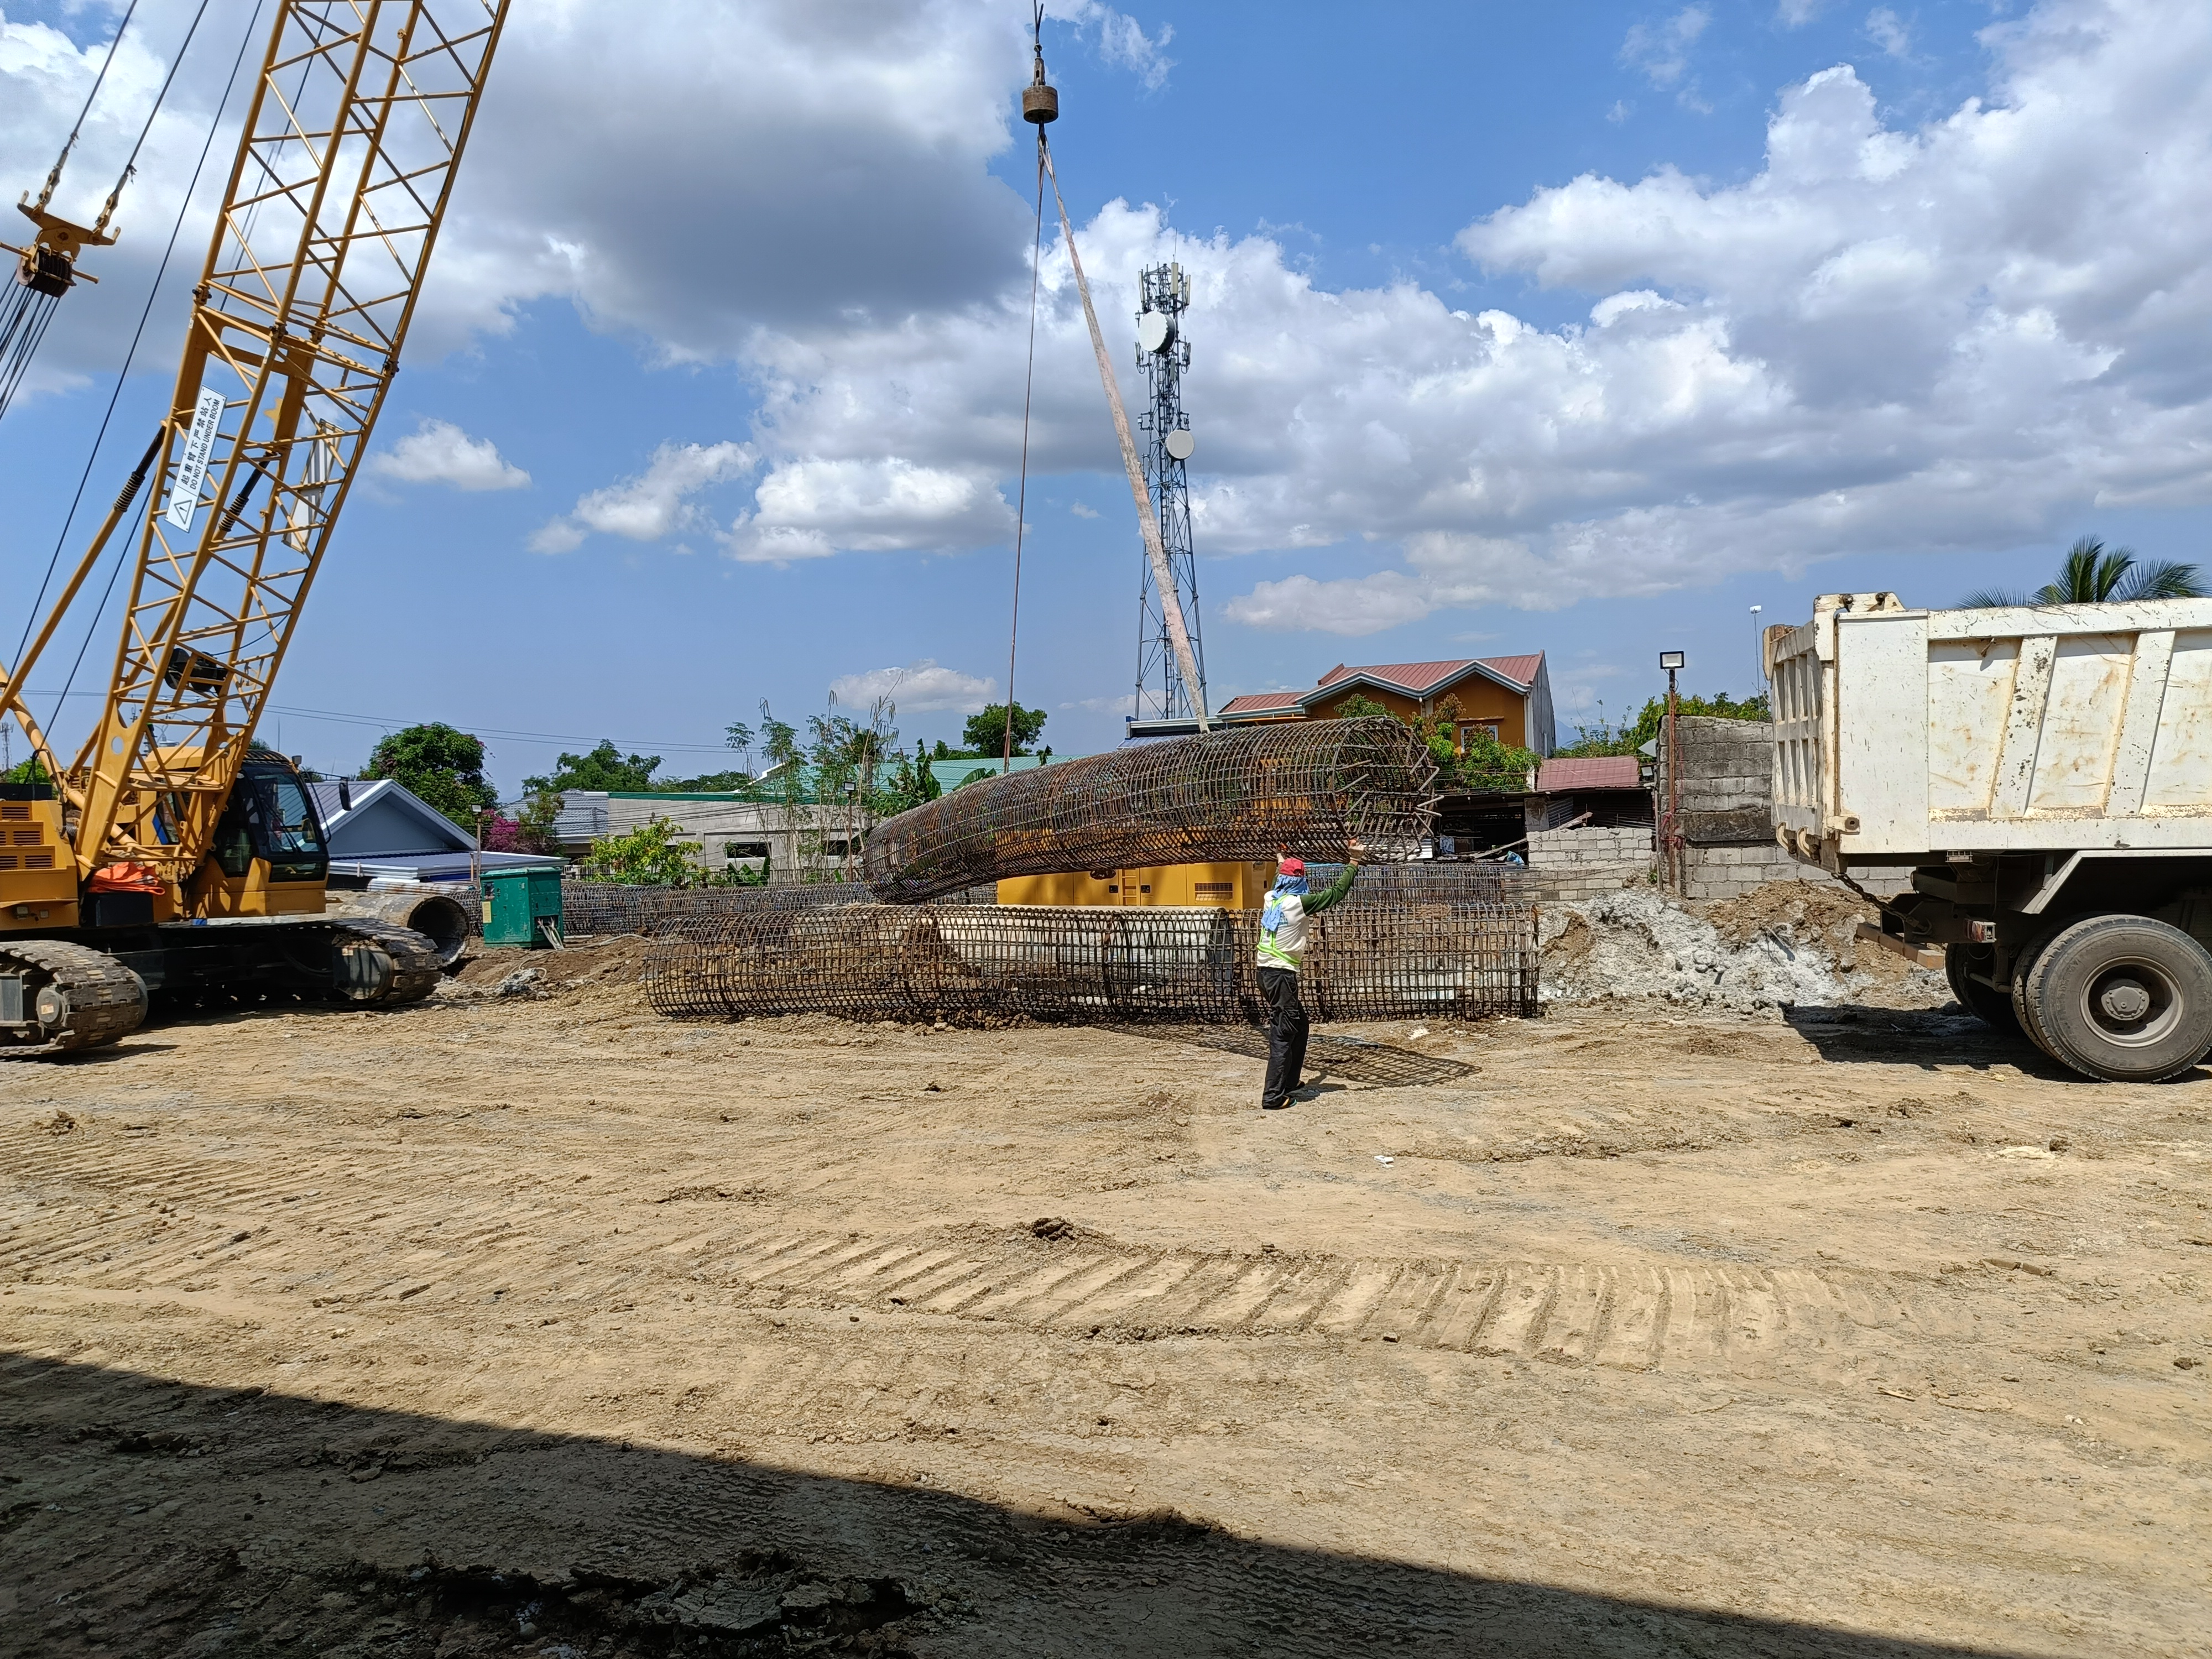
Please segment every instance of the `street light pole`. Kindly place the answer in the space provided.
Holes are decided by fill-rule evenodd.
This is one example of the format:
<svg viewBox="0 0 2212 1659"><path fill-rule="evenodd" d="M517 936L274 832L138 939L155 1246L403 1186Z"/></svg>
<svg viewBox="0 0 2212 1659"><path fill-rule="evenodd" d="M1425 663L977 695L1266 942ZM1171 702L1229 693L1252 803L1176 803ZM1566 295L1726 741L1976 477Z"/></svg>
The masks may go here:
<svg viewBox="0 0 2212 1659"><path fill-rule="evenodd" d="M1678 672L1685 664L1685 653L1662 652L1659 663L1668 674L1667 763L1668 802L1662 836L1669 885L1680 897L1682 889L1680 838L1678 829L1680 788L1680 764Z"/></svg>

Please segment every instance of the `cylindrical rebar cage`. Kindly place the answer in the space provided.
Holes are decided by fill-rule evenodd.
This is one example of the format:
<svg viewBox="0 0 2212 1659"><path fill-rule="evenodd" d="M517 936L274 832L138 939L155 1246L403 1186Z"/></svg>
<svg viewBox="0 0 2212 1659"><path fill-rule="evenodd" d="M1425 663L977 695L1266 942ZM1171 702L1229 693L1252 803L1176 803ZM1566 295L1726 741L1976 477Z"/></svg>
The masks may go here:
<svg viewBox="0 0 2212 1659"><path fill-rule="evenodd" d="M570 881L562 885L564 929L569 937L629 933L653 933L668 924L691 918L872 902L873 897L864 885L847 883L805 883L783 886L693 888L690 889ZM938 902L945 903L994 903L995 890L988 886L972 892L948 895Z"/></svg>
<svg viewBox="0 0 2212 1659"><path fill-rule="evenodd" d="M972 1019L1014 1014L1065 1023L1256 1023L1265 1012L1256 980L1257 912L1173 908L856 905L718 915L701 913L659 924L646 973L648 998L661 1014L684 1018L821 1012L854 1019ZM1321 1020L1528 1015L1536 1011L1535 913L1523 903L1342 908L1314 920L1302 982L1308 1012Z"/></svg>
<svg viewBox="0 0 2212 1659"><path fill-rule="evenodd" d="M1262 725L1142 744L969 784L877 826L866 844L865 874L879 899L908 904L1000 878L1070 872L1268 859L1286 845L1304 856L1343 858L1356 838L1378 860L1410 859L1434 826L1437 766L1419 733L1389 717Z"/></svg>

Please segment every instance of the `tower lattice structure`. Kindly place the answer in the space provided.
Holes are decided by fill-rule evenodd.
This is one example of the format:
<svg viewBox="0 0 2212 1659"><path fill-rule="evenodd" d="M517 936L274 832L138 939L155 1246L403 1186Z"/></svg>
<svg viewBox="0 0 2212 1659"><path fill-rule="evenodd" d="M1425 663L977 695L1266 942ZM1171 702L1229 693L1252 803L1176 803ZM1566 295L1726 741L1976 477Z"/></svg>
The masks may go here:
<svg viewBox="0 0 2212 1659"><path fill-rule="evenodd" d="M1139 627L1134 719L1195 718L1205 701L1205 672L1186 466L1194 443L1182 402L1182 380L1191 359L1182 321L1190 304L1191 281L1176 262L1140 271L1137 365L1145 374L1150 396L1136 422L1144 435L1143 458L1150 497L1200 680L1196 689L1187 685L1170 640L1160 594L1149 559L1140 560Z"/></svg>

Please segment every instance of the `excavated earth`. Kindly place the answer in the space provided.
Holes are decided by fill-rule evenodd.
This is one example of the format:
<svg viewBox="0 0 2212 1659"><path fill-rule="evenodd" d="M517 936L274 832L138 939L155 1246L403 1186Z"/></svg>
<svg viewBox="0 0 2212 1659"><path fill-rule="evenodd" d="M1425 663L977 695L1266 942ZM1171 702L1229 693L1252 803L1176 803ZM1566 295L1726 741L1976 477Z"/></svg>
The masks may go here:
<svg viewBox="0 0 2212 1659"><path fill-rule="evenodd" d="M271 1009L154 1026L91 1058L0 1067L0 1650L11 1655L2204 1655L2212 1623L2212 1083L2091 1085L1864 966L1833 1007L1603 1000L1478 1026L1353 1025L1316 1036L1317 1090L1288 1112L1262 1115L1250 1032L857 1027L815 1018L681 1026L650 1014L635 941L487 957L410 1010ZM1819 929L1716 921L1722 951Z"/></svg>

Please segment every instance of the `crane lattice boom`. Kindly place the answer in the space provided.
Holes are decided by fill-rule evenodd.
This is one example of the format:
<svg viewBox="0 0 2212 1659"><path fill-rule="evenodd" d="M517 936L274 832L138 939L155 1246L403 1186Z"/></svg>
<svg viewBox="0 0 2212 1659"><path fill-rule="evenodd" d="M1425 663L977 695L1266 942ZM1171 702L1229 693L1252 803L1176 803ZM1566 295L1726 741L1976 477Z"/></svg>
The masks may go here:
<svg viewBox="0 0 2212 1659"><path fill-rule="evenodd" d="M119 860L149 866L183 891L206 854L393 374L505 18L507 0L286 0L279 10L194 304L172 407L161 437L157 489L146 503L111 688L98 723L62 781L80 817L75 843L81 872Z"/></svg>

